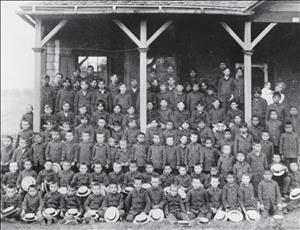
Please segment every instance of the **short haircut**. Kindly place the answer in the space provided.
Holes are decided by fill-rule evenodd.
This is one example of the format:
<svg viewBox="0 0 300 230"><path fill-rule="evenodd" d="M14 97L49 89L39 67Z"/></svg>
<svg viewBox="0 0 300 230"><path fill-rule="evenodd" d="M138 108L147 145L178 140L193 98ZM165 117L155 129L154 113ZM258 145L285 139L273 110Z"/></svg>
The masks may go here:
<svg viewBox="0 0 300 230"><path fill-rule="evenodd" d="M276 92L273 93L273 98L276 97L282 98L281 97L281 93L276 91Z"/></svg>

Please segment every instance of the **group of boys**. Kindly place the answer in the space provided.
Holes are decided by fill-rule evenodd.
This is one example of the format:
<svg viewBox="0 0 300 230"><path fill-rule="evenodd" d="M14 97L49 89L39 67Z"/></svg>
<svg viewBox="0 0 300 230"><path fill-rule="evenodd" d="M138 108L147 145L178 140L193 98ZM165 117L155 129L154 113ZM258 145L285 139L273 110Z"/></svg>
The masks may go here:
<svg viewBox="0 0 300 230"><path fill-rule="evenodd" d="M42 132L34 133L32 129L32 107L28 106L27 113L22 116L21 129L14 143L13 138L8 136L3 139L3 147L1 151L1 199L2 218L11 222L24 217L29 213L34 213L38 221L50 224L61 219L65 223L105 221L105 213L109 207L117 207L120 220L135 221L137 216L149 214L154 209L161 209L169 222L202 218L213 219L217 212L236 210L246 214L248 210L255 210L265 217L270 214L287 213L299 205L299 199L291 198L291 191L300 189L300 173L298 168L300 156L298 135L295 131L297 127L298 112L295 106L288 107L279 103L281 94L276 92L272 95L274 103L268 106L265 100L260 97L261 90L255 88L252 105L253 114L252 124L248 126L243 120L243 113L239 108L239 100L232 95L236 87L227 67L219 81L218 93L206 83L193 82L191 89L187 89L172 76L165 82L158 83L157 78L148 83L147 126L146 134L139 131L138 106L139 94L136 80L131 81L130 87L119 83L116 75L111 75L111 84L106 86L103 79L91 78L78 80L62 79L62 74L57 75L56 87L49 86L49 76L43 77L42 102L44 110L41 121ZM30 176L36 181L24 189L23 181ZM16 209L9 215L4 215L3 210L12 207ZM282 200L289 201L287 205L283 206ZM56 210L49 214L49 209ZM69 212L77 210L75 214Z"/></svg>

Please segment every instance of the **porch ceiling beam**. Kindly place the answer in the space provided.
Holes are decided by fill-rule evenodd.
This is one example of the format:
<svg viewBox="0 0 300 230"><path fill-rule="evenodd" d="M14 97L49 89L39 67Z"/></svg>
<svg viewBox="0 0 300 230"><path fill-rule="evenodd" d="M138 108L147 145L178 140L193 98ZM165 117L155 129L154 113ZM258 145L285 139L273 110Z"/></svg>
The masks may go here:
<svg viewBox="0 0 300 230"><path fill-rule="evenodd" d="M271 30L271 29L277 25L277 23L270 23L259 35L255 38L251 44L251 49L253 49Z"/></svg>
<svg viewBox="0 0 300 230"><path fill-rule="evenodd" d="M139 39L124 25L126 24L124 24L119 20L115 19L114 21L121 30L123 30L124 33L128 35L131 40L139 47L141 47L141 44Z"/></svg>
<svg viewBox="0 0 300 230"><path fill-rule="evenodd" d="M60 30L61 29L65 26L68 21L68 20L65 19L61 21L42 39L41 43L41 47L42 47L52 38L57 34Z"/></svg>
<svg viewBox="0 0 300 230"><path fill-rule="evenodd" d="M230 27L227 23L223 22L220 22L220 23L222 26L230 35L244 50L245 48L245 44L239 37Z"/></svg>
<svg viewBox="0 0 300 230"><path fill-rule="evenodd" d="M161 26L147 41L147 46L150 46L155 39L159 37L158 36L166 30L172 22L172 20L170 20L168 21Z"/></svg>

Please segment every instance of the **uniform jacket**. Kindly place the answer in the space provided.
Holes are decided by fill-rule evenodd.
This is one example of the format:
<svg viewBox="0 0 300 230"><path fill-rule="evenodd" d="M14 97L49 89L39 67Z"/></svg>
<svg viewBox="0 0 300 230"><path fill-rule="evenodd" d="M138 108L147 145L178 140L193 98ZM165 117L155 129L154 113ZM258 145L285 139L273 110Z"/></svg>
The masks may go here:
<svg viewBox="0 0 300 230"><path fill-rule="evenodd" d="M72 141L65 141L64 144L64 149L62 157L62 161L67 161L71 163L72 163L76 161L76 157L78 154L78 143L77 143L74 138Z"/></svg>
<svg viewBox="0 0 300 230"><path fill-rule="evenodd" d="M171 167L172 168L176 168L177 164L176 147L174 146L168 146L168 145L164 147L163 152L163 165L169 164Z"/></svg>
<svg viewBox="0 0 300 230"><path fill-rule="evenodd" d="M218 96L222 102L227 102L233 93L234 85L234 80L231 78L225 79L224 77L220 79L218 85Z"/></svg>
<svg viewBox="0 0 300 230"><path fill-rule="evenodd" d="M57 179L58 177L58 176L52 169L48 171L44 169L43 170L39 172L38 177L37 175L36 183L39 185L45 181L49 182Z"/></svg>
<svg viewBox="0 0 300 230"><path fill-rule="evenodd" d="M289 172L289 176L291 180L290 183L289 187L290 189L299 188L300 186L300 173L299 171L295 172L291 172L293 171Z"/></svg>
<svg viewBox="0 0 300 230"><path fill-rule="evenodd" d="M147 213L150 211L151 207L151 202L148 194L146 190L142 189L138 191L138 190L135 189L129 193L125 200L125 205L129 210L138 213L136 214L143 212Z"/></svg>
<svg viewBox="0 0 300 230"><path fill-rule="evenodd" d="M217 164L217 162L220 155L220 152L216 149L212 147L210 148L204 147L203 146L202 151L200 158L200 164L204 165L203 166L203 170L208 172L212 166L218 165Z"/></svg>
<svg viewBox="0 0 300 230"><path fill-rule="evenodd" d="M207 202L208 204L206 190L203 188L201 187L197 189L193 188L187 192L187 196L185 200L186 206L187 211L189 211L197 213L200 211L203 213L206 213L207 211Z"/></svg>
<svg viewBox="0 0 300 230"><path fill-rule="evenodd" d="M109 154L109 148L107 144L106 143L102 143L102 144L97 143L93 146L92 155L92 162L97 162L98 160L101 164L103 168L104 167L108 164L110 163Z"/></svg>
<svg viewBox="0 0 300 230"><path fill-rule="evenodd" d="M282 134L281 134L280 138L279 149L280 154L286 158L296 158L300 156L299 145L300 147L299 139L298 135L294 132L290 133L286 133L286 132Z"/></svg>
<svg viewBox="0 0 300 230"><path fill-rule="evenodd" d="M234 158L235 157L231 156L226 157L222 154L218 160L217 167L220 174L226 177L228 172L232 171L233 168Z"/></svg>
<svg viewBox="0 0 300 230"><path fill-rule="evenodd" d="M113 193L108 193L105 197L102 204L102 208L115 207L116 207L120 210L124 209L124 202L123 195L121 193L111 194Z"/></svg>
<svg viewBox="0 0 300 230"><path fill-rule="evenodd" d="M15 149L12 157L12 161L17 162L18 162L18 166L20 170L21 169L23 168L23 160L28 159L32 160L32 150L28 148L23 149L19 148L18 148L16 149Z"/></svg>
<svg viewBox="0 0 300 230"><path fill-rule="evenodd" d="M207 200L209 208L212 207L217 209L220 208L222 201L222 189L218 187L217 188L209 187L207 190Z"/></svg>
<svg viewBox="0 0 300 230"><path fill-rule="evenodd" d="M183 165L185 165L186 161L185 162L187 151L187 146L185 145L180 144L176 146L176 151L175 149L177 158L177 164L178 166Z"/></svg>
<svg viewBox="0 0 300 230"><path fill-rule="evenodd" d="M246 155L251 151L253 142L253 138L251 134L247 133L246 135L242 135L240 134L235 137L234 144L234 152L235 156L238 152L242 152Z"/></svg>
<svg viewBox="0 0 300 230"><path fill-rule="evenodd" d="M71 183L72 179L75 174L72 170L66 170L68 171L63 170L61 171L60 171L58 175L59 181L59 186L62 187L66 187Z"/></svg>
<svg viewBox="0 0 300 230"><path fill-rule="evenodd" d="M167 194L166 197L165 213L166 217L169 213L173 213L175 214L179 212L185 212L184 202L183 201L181 197L177 194L176 196L172 196L169 194Z"/></svg>
<svg viewBox="0 0 300 230"><path fill-rule="evenodd" d="M238 202L240 207L243 208L256 208L257 204L257 202L254 196L254 191L253 187L251 183L246 186L245 184L241 183L240 187L238 189Z"/></svg>
<svg viewBox="0 0 300 230"><path fill-rule="evenodd" d="M161 123L166 124L166 122L170 120L173 121L173 112L172 110L168 108L164 109L160 108L159 110L158 108L157 114L158 122Z"/></svg>
<svg viewBox="0 0 300 230"><path fill-rule="evenodd" d="M74 103L74 108L75 114L78 114L78 110L80 106L81 105L83 104L87 106L87 109L90 113L91 109L93 96L93 93L89 91L84 92L81 90L75 94Z"/></svg>
<svg viewBox="0 0 300 230"><path fill-rule="evenodd" d="M106 186L108 185L108 179L105 172L101 171L103 172L98 173L94 172L91 173L92 183L103 184Z"/></svg>
<svg viewBox="0 0 300 230"><path fill-rule="evenodd" d="M124 94L119 93L116 97L115 96L113 102L114 106L118 104L121 105L123 113L127 113L126 112L129 107L134 105L132 99L130 95L126 93Z"/></svg>
<svg viewBox="0 0 300 230"><path fill-rule="evenodd" d="M161 184L163 188L169 187L170 185L174 183L175 176L172 174L168 174L168 175L164 173L160 176L160 178Z"/></svg>
<svg viewBox="0 0 300 230"><path fill-rule="evenodd" d="M239 184L241 181L241 179L243 174L247 174L250 175L250 179L252 176L252 170L250 166L247 162L241 162L237 161L234 165L233 168L233 172L236 180Z"/></svg>
<svg viewBox="0 0 300 230"><path fill-rule="evenodd" d="M56 120L59 125L61 125L65 122L69 122L71 127L73 127L75 123L75 116L73 112L69 111L70 112L59 111L56 115Z"/></svg>
<svg viewBox="0 0 300 230"><path fill-rule="evenodd" d="M89 142L80 142L78 145L78 154L75 159L76 159L76 162L83 163L92 164L92 154L93 144Z"/></svg>
<svg viewBox="0 0 300 230"><path fill-rule="evenodd" d="M194 166L195 164L199 164L201 162L202 154L202 148L200 144L196 143L191 143L187 145L187 152L185 160L185 165L190 166Z"/></svg>
<svg viewBox="0 0 300 230"><path fill-rule="evenodd" d="M10 184L16 185L19 174L18 172L9 172L5 173L1 179L1 184L5 185L6 186Z"/></svg>
<svg viewBox="0 0 300 230"><path fill-rule="evenodd" d="M238 206L238 202L237 198L238 192L238 185L234 183L231 184L227 183L223 188L222 196L222 200L223 206L226 210L227 208L232 209L236 209Z"/></svg>
<svg viewBox="0 0 300 230"><path fill-rule="evenodd" d="M11 145L7 147L3 147L1 150L1 163L9 165L9 164L11 161L14 153L14 149L12 145Z"/></svg>
<svg viewBox="0 0 300 230"><path fill-rule="evenodd" d="M258 116L261 120L261 122L265 119L267 107L268 107L268 103L267 102L264 98L260 97L254 97L252 100L252 114Z"/></svg>
<svg viewBox="0 0 300 230"><path fill-rule="evenodd" d="M21 171L18 176L17 181L17 188L21 188L21 183L23 178L27 176L30 176L36 178L37 176L37 175L36 171L32 170L33 169L27 170L25 169Z"/></svg>
<svg viewBox="0 0 300 230"><path fill-rule="evenodd" d="M161 169L163 165L163 152L164 146L160 145L159 145L154 144L149 146L147 158L148 158L147 160L152 163L154 168L157 169Z"/></svg>
<svg viewBox="0 0 300 230"><path fill-rule="evenodd" d="M34 196L32 196L28 194L26 194L23 200L22 205L22 210L26 211L24 212L27 213L36 213L38 211L42 211L44 206L43 201L43 200L42 196L38 193Z"/></svg>
<svg viewBox="0 0 300 230"><path fill-rule="evenodd" d="M39 164L40 165L44 165L45 159L46 158L45 154L46 148L46 144L44 143L34 143L32 146L32 153L33 161L33 165L36 166Z"/></svg>
<svg viewBox="0 0 300 230"><path fill-rule="evenodd" d="M271 204L274 208L275 207L280 203L281 203L281 197L280 190L278 184L278 183L273 180L268 181L264 179L264 180L261 181L258 186L258 199L260 203L264 205L264 208L268 210L270 207Z"/></svg>
<svg viewBox="0 0 300 230"><path fill-rule="evenodd" d="M7 208L12 206L16 208L21 208L22 202L22 201L21 197L17 194L16 194L12 197L8 197L7 195L3 195L1 199L1 210L3 210Z"/></svg>
<svg viewBox="0 0 300 230"><path fill-rule="evenodd" d="M224 121L225 119L225 112L222 108L218 108L218 109L213 108L209 111L208 115L210 124L215 124L219 121Z"/></svg>
<svg viewBox="0 0 300 230"><path fill-rule="evenodd" d="M266 122L266 128L268 131L270 135L270 140L273 142L274 146L279 146L280 137L282 130L282 122L278 120L270 120Z"/></svg>
<svg viewBox="0 0 300 230"><path fill-rule="evenodd" d="M51 161L56 163L60 163L64 154L64 145L62 141L58 140L51 140L47 145L45 154L46 156L46 160L51 160Z"/></svg>
<svg viewBox="0 0 300 230"><path fill-rule="evenodd" d="M258 182L262 180L265 169L267 169L268 166L266 158L264 153L260 153L259 156L256 155L254 151L252 151L247 155L246 160L249 164L252 170L253 180Z"/></svg>
<svg viewBox="0 0 300 230"><path fill-rule="evenodd" d="M75 184L78 186L76 187L85 186L90 187L92 180L91 175L89 173L83 174L79 172L75 174L72 179L71 184Z"/></svg>
<svg viewBox="0 0 300 230"><path fill-rule="evenodd" d="M109 173L108 176L108 181L116 181L118 184L119 186L120 184L121 188L124 182L124 174L121 170L119 173L117 173L113 171Z"/></svg>
<svg viewBox="0 0 300 230"><path fill-rule="evenodd" d="M180 187L189 188L191 185L192 179L190 175L186 174L184 175L179 175L175 176L174 183L176 185Z"/></svg>
<svg viewBox="0 0 300 230"><path fill-rule="evenodd" d="M162 188L160 187L154 188L152 187L147 190L149 198L150 198L151 204L153 208L153 205L158 205L160 209L162 209L163 211L165 204L165 194Z"/></svg>
<svg viewBox="0 0 300 230"><path fill-rule="evenodd" d="M65 103L65 101L69 102L71 111L73 111L74 107L73 109L74 100L76 92L72 89L68 89L64 88L62 89L61 89L57 92L55 106L55 111L57 112L61 110L64 101Z"/></svg>
<svg viewBox="0 0 300 230"><path fill-rule="evenodd" d="M44 197L44 208L48 208L61 209L63 206L63 195L57 191L55 192L47 192Z"/></svg>
<svg viewBox="0 0 300 230"><path fill-rule="evenodd" d="M94 195L96 194L91 193L87 198L85 202L84 201L84 206L85 210L90 210L88 209L95 210L100 210L101 207L104 199L104 196L100 194L98 195Z"/></svg>
<svg viewBox="0 0 300 230"><path fill-rule="evenodd" d="M123 149L119 148L116 153L115 160L115 161L119 161L121 163L126 164L124 163L128 163L130 162L132 158L132 154L130 149L126 148L128 149Z"/></svg>
<svg viewBox="0 0 300 230"><path fill-rule="evenodd" d="M141 167L146 165L145 164L147 159L148 145L145 144L147 143L137 143L133 145L132 150L132 159L137 162L137 167Z"/></svg>
<svg viewBox="0 0 300 230"><path fill-rule="evenodd" d="M201 112L197 110L194 110L191 115L191 119L190 121L193 128L197 128L198 124L200 121L204 121L205 123L209 123L209 119L208 112L205 110L201 111Z"/></svg>
<svg viewBox="0 0 300 230"><path fill-rule="evenodd" d="M65 212L70 209L73 208L77 209L81 212L82 211L82 207L80 199L76 194L75 192L74 194L70 195L67 194L63 196L63 209L62 207L61 211Z"/></svg>
<svg viewBox="0 0 300 230"><path fill-rule="evenodd" d="M107 111L111 111L112 109L112 97L110 92L104 89L102 92L101 90L95 91L95 92L93 96L92 103L93 110L96 111L96 105L99 100L102 100L105 104L105 108Z"/></svg>

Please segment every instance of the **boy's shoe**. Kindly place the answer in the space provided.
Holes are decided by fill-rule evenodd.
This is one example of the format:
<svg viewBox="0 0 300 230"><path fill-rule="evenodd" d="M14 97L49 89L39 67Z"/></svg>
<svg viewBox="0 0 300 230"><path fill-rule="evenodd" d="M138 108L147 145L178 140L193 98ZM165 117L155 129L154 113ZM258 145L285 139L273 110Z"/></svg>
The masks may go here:
<svg viewBox="0 0 300 230"><path fill-rule="evenodd" d="M99 219L100 224L101 223L105 222L105 219L101 217Z"/></svg>
<svg viewBox="0 0 300 230"><path fill-rule="evenodd" d="M283 214L288 214L288 210L286 208L284 209L283 210Z"/></svg>
<svg viewBox="0 0 300 230"><path fill-rule="evenodd" d="M16 221L16 219L14 218L7 218L7 222L11 223L15 223Z"/></svg>

